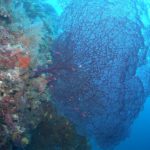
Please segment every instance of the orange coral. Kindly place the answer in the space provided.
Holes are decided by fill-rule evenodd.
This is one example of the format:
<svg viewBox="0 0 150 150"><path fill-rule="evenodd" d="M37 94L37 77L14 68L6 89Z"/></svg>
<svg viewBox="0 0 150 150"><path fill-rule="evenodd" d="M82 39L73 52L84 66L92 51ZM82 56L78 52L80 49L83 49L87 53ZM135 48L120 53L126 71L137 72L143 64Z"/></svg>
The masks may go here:
<svg viewBox="0 0 150 150"><path fill-rule="evenodd" d="M0 53L0 66L4 66L8 68L15 68L13 67L17 66L24 69L28 68L30 64L31 60L31 59L28 53L23 52L21 49L16 49L15 51L11 52Z"/></svg>
<svg viewBox="0 0 150 150"><path fill-rule="evenodd" d="M17 60L16 61L18 65L18 67L25 69L29 67L31 60L30 56L28 54L22 53L24 52L20 49L16 49L16 51L14 51L11 55L11 57L14 57L15 56Z"/></svg>
<svg viewBox="0 0 150 150"><path fill-rule="evenodd" d="M25 69L29 67L30 63L31 60L29 56L27 55L24 56L20 54L18 57L18 66L21 68Z"/></svg>

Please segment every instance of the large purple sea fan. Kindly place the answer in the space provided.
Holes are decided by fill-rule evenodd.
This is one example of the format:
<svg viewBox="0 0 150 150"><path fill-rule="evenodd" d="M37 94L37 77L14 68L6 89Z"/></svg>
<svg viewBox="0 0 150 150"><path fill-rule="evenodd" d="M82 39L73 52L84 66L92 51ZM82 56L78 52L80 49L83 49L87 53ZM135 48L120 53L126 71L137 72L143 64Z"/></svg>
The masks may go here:
<svg viewBox="0 0 150 150"><path fill-rule="evenodd" d="M73 71L66 69L60 69L55 75L57 79L54 85L53 94L56 106L60 112L66 116L73 122L74 122L79 132L86 135L95 137L99 145L105 149L110 148L117 144L128 135L128 131L132 122L136 118L142 107L145 99L143 85L139 78L135 75L139 60L138 55L139 49L144 46L143 38L141 34L141 30L139 24L125 17L115 17L106 15L102 8L103 7L96 8L96 11L92 11L92 13L88 15L83 11L87 10L88 6L83 9L78 10L72 6L68 7L63 15L64 20L61 22L64 30L63 34L56 41L54 45L54 53L53 58L54 64L63 64L66 68L73 67ZM62 55L56 55L55 52L60 52ZM70 13L69 17L66 16Z"/></svg>

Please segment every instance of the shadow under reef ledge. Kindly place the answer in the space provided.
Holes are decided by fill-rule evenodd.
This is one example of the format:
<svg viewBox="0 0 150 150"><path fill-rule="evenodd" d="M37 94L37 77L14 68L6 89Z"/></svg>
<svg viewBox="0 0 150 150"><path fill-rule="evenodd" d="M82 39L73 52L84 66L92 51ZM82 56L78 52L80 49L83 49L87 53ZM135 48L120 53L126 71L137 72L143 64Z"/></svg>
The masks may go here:
<svg viewBox="0 0 150 150"><path fill-rule="evenodd" d="M45 116L41 122L37 127L36 129L32 131L32 136L30 144L27 146L25 150L50 150L48 149L55 150L90 150L90 145L89 145L87 140L85 137L81 136L76 132L75 128L72 123L69 122L66 118L61 116L56 113L55 109L49 109L50 106L51 108L51 104L47 105L45 107L46 113L45 111Z"/></svg>
<svg viewBox="0 0 150 150"><path fill-rule="evenodd" d="M54 108L50 102L44 102L41 106L45 112L43 118L39 124L35 129L31 131L30 136L30 141L28 145L26 145L27 139L24 139L25 145L25 147L20 147L14 143L10 141L7 142L0 150L91 150L91 148L86 137L79 135L76 130L74 126L69 120L64 117L59 115Z"/></svg>

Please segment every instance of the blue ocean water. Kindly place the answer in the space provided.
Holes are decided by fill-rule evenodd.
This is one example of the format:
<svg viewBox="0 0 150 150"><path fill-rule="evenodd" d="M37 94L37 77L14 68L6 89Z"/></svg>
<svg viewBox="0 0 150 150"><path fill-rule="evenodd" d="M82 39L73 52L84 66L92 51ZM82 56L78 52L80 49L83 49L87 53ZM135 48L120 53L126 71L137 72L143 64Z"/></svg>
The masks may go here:
<svg viewBox="0 0 150 150"><path fill-rule="evenodd" d="M150 120L148 116L150 115L149 106L150 108L150 102L149 97L144 105L144 106L143 110L140 113L136 120L134 122L131 128L131 132L129 137L119 145L116 148L116 150L125 150L132 149L141 150L141 149L145 150L149 150L150 148L149 137L150 139L150 128L149 130L150 124Z"/></svg>

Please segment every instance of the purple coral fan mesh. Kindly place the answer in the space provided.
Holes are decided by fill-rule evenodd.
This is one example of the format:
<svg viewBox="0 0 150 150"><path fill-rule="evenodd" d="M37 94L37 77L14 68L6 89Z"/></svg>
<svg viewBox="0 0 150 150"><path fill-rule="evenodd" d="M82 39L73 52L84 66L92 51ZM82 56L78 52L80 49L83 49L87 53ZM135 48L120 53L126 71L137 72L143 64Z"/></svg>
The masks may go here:
<svg viewBox="0 0 150 150"><path fill-rule="evenodd" d="M77 6L72 4L67 7L62 16L60 23L63 29L63 33L55 42L53 51L62 53L61 57L56 55L53 56L54 64L63 62L66 60L63 65L69 65L75 67L73 72L66 70L59 70L55 75L57 79L52 90L57 109L74 122L79 132L87 135L91 135L95 137L99 145L104 148L112 147L117 144L123 139L128 136L128 131L132 122L136 118L142 107L144 102L144 91L142 83L139 78L135 75L138 63L138 53L140 48L144 47L143 36L142 38L140 24L133 21L125 17L115 17L106 15L106 8L103 8L97 5L93 5L85 2Z"/></svg>

